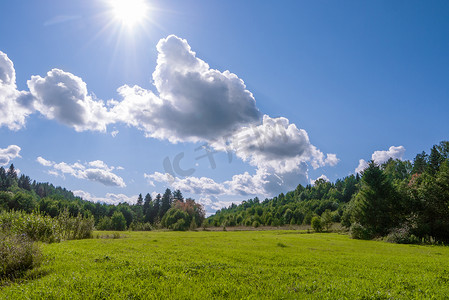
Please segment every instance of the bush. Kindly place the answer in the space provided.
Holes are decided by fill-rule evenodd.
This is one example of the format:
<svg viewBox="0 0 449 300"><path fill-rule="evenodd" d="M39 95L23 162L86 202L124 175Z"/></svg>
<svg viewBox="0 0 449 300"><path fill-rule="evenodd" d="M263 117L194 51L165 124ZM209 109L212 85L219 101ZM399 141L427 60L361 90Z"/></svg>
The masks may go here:
<svg viewBox="0 0 449 300"><path fill-rule="evenodd" d="M51 217L34 214L28 214L18 211L13 211L9 212L4 212L0 214L0 230L14 235L20 235L25 234L30 239L34 241L53 242L58 242L62 239L60 227L57 221Z"/></svg>
<svg viewBox="0 0 449 300"><path fill-rule="evenodd" d="M58 242L62 240L74 239L91 238L94 226L94 222L93 218L84 218L80 215L77 217L69 217L68 212L64 212L57 218L52 218L49 216L43 216L35 213L29 214L19 211L12 211L10 212L4 212L0 213L0 230L14 235L20 235L24 234L33 241L39 241L51 243L54 242Z"/></svg>
<svg viewBox="0 0 449 300"><path fill-rule="evenodd" d="M194 216L192 220L190 223L189 231L190 230L196 230L197 227L197 223Z"/></svg>
<svg viewBox="0 0 449 300"><path fill-rule="evenodd" d="M321 232L323 229L323 225L321 221L321 218L317 216L314 216L311 221L311 223L313 230L317 232Z"/></svg>
<svg viewBox="0 0 449 300"><path fill-rule="evenodd" d="M254 228L258 228L260 225L261 224L257 221L254 221L252 225Z"/></svg>
<svg viewBox="0 0 449 300"><path fill-rule="evenodd" d="M173 229L175 231L183 231L187 230L187 224L184 219L179 219L177 222L172 225L171 224L171 229Z"/></svg>
<svg viewBox="0 0 449 300"><path fill-rule="evenodd" d="M110 217L105 216L101 218L96 226L96 227L98 230L102 230L106 231L108 230L112 230L112 221Z"/></svg>
<svg viewBox="0 0 449 300"><path fill-rule="evenodd" d="M420 239L411 233L409 228L405 226L399 228L397 228L391 231L384 239L386 242L404 244L415 244L420 243Z"/></svg>
<svg viewBox="0 0 449 300"><path fill-rule="evenodd" d="M369 240L373 238L373 235L372 231L371 231L360 224L358 223L354 223L350 228L350 233L352 238L357 239Z"/></svg>
<svg viewBox="0 0 449 300"><path fill-rule="evenodd" d="M153 229L150 223L146 222L148 223L136 222L132 222L129 228L129 229L133 231L151 231Z"/></svg>
<svg viewBox="0 0 449 300"><path fill-rule="evenodd" d="M112 229L115 230L121 231L126 230L126 226L127 226L126 220L122 212L116 211L112 216L111 221Z"/></svg>
<svg viewBox="0 0 449 300"><path fill-rule="evenodd" d="M66 240L92 238L92 232L94 228L94 221L93 217L85 218L80 214L76 217L71 217L67 209L66 209L58 216L57 220L59 224L61 231L62 238Z"/></svg>
<svg viewBox="0 0 449 300"><path fill-rule="evenodd" d="M14 279L22 276L27 270L31 269L39 264L41 255L37 245L33 243L31 239L24 234L19 235L2 232L0 232L0 279Z"/></svg>
<svg viewBox="0 0 449 300"><path fill-rule="evenodd" d="M323 227L327 230L325 231L329 231L330 227L331 227L333 222L332 218L332 214L330 210L327 209L322 215L321 218L322 227Z"/></svg>
<svg viewBox="0 0 449 300"><path fill-rule="evenodd" d="M171 207L163 217L161 222L164 227L178 231L183 231L188 229L191 222L191 221L190 217L188 213L180 209L176 208L172 208Z"/></svg>

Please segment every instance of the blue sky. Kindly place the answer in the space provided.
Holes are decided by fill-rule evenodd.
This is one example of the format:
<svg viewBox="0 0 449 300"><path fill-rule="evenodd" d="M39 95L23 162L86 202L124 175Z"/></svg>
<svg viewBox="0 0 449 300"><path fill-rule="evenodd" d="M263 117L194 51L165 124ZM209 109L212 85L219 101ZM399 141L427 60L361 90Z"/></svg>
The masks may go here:
<svg viewBox="0 0 449 300"><path fill-rule="evenodd" d="M0 5L0 162L6 166L12 162L24 173L39 181L47 181L63 186L92 201L133 201L139 193L163 192L166 187L177 188L205 204L209 213L224 205L257 196L263 198L293 189L298 183L307 184L322 175L333 181L363 168L364 162L373 159L380 162L389 158L412 159L418 153L449 137L449 2L443 1L268 1L146 1L145 18L131 26L119 19L109 0L43 1L3 1ZM187 172L177 172L172 163L181 153L179 167Z"/></svg>

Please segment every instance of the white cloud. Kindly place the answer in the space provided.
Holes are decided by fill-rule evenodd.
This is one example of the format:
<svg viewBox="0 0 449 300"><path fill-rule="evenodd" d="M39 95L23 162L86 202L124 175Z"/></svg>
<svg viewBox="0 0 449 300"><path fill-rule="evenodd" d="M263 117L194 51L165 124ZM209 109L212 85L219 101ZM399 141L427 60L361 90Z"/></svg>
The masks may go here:
<svg viewBox="0 0 449 300"><path fill-rule="evenodd" d="M334 166L338 163L338 159L335 154L328 154L325 160L324 154L313 145L310 142L307 132L302 129L298 129L295 124L290 124L288 119L282 117L274 118L264 115L262 124L258 126L243 127L231 137L229 143L225 146L222 141L217 142L212 145L217 149L224 150L231 150L235 151L236 155L245 161L249 161L253 165L280 174L294 172L301 168L301 163L308 162L315 168L327 165L326 164Z"/></svg>
<svg viewBox="0 0 449 300"><path fill-rule="evenodd" d="M81 190L72 191L74 195L82 198L85 200L93 202L97 202L109 204L114 204L114 205L125 202L131 204L135 204L137 201L138 196L137 195L133 196L130 197L123 194L119 194L107 193L105 197L98 197L94 196L87 192Z"/></svg>
<svg viewBox="0 0 449 300"><path fill-rule="evenodd" d="M376 151L372 154L371 158L374 162L378 164L382 164L386 162L391 158L394 159L398 159L402 160L402 158L406 150L405 147L401 146L392 146L387 150L382 150ZM362 171L368 167L368 162L360 158L358 167L355 169L355 173L360 173L360 175Z"/></svg>
<svg viewBox="0 0 449 300"><path fill-rule="evenodd" d="M0 84L11 85L15 85L16 80L16 76L14 67L13 63L4 52L0 52Z"/></svg>
<svg viewBox="0 0 449 300"><path fill-rule="evenodd" d="M101 169L105 170L110 171L114 170L114 167L109 167L107 164L100 160L97 160L90 162L87 164L91 167L98 168L96 169Z"/></svg>
<svg viewBox="0 0 449 300"><path fill-rule="evenodd" d="M293 172L278 174L268 172L264 169L257 169L256 174L252 175L247 172L232 176L231 180L221 182L217 182L210 178L204 177L195 177L191 176L184 178L175 177L170 174L157 172L150 174L143 174L148 181L149 185L155 186L154 182L159 182L167 184L174 189L179 189L185 192L200 195L200 197L209 199L226 195L267 197L276 195L282 192L294 189L299 183L306 184L308 183L306 172L303 168L307 168L305 164L302 164L300 169Z"/></svg>
<svg viewBox="0 0 449 300"><path fill-rule="evenodd" d="M187 177L183 179L177 179L173 182L172 186L176 189L182 190L191 193L200 195L202 194L211 195L215 195L222 194L226 192L226 190L223 185L214 181L213 179L205 177L197 178L199 177Z"/></svg>
<svg viewBox="0 0 449 300"><path fill-rule="evenodd" d="M124 180L119 176L113 173L112 171L117 168L108 166L107 164L100 160L93 161L83 164L79 162L72 164L68 164L64 162L58 163L53 162L41 157L39 157L35 160L42 165L51 168L48 172L50 174L63 177L68 174L77 178L81 179L85 179L101 183L107 186L126 187Z"/></svg>
<svg viewBox="0 0 449 300"><path fill-rule="evenodd" d="M227 201L219 200L217 197L213 196L209 196L205 197L201 197L198 201L198 203L202 204L206 208L206 212L212 210L216 211L225 207L229 207L232 203L235 203L235 201ZM208 212L210 213L206 213L206 216L208 216L212 214L212 213Z"/></svg>
<svg viewBox="0 0 449 300"><path fill-rule="evenodd" d="M86 169L86 170L79 172L79 178L82 178L87 179L93 181L99 182L107 186L127 187L123 179L117 175L107 170L101 169Z"/></svg>
<svg viewBox="0 0 449 300"><path fill-rule="evenodd" d="M6 54L0 51L0 126L6 126L11 130L18 130L25 126L26 117L32 112L32 98L29 93L17 90L16 83L16 76L13 63Z"/></svg>
<svg viewBox="0 0 449 300"><path fill-rule="evenodd" d="M314 180L311 180L311 184L314 185L316 181L320 180L321 179L325 181L329 182L329 180L327 176L323 174L323 175L320 176Z"/></svg>
<svg viewBox="0 0 449 300"><path fill-rule="evenodd" d="M88 95L86 83L80 78L70 73L57 69L53 69L47 73L47 76L43 78L39 76L32 76L27 83L31 93L35 99L35 108L46 117L49 119L54 119L68 126L73 127L77 132L88 130L106 132L106 128L107 124L113 122L111 115L102 101L94 99L93 95Z"/></svg>
<svg viewBox="0 0 449 300"><path fill-rule="evenodd" d="M359 163L356 169L355 170L356 175L357 173L361 174L368 166L368 161L367 163L364 159L361 159L360 158Z"/></svg>
<svg viewBox="0 0 449 300"><path fill-rule="evenodd" d="M59 69L50 70L45 77L33 76L27 83L34 100L34 108L49 119L54 119L73 128L77 131L91 130L107 132L107 125L121 122L144 131L145 136L168 140L173 143L181 141L200 142L209 142L215 150L235 152L238 157L256 167L255 174L237 174L229 181L218 183L207 177L168 178L166 174L156 174L148 175L149 183L160 180L201 193L219 194L228 191L233 194L244 195L262 194L270 195L293 188L299 183L308 183L308 164L315 169L326 165L335 166L339 160L335 154L325 154L312 144L306 131L298 128L286 118L272 118L265 114L262 119L254 98L241 79L231 72L212 69L206 62L198 58L186 40L171 35L160 40L157 46L158 55L156 68L152 76L155 88L155 92L136 86L124 85L117 90L121 99L108 101L107 105L88 92L86 83L79 77ZM96 161L89 164L52 163L50 171L62 175L67 174L115 186L125 186L124 180L112 172L115 168L100 164ZM6 82L10 83L15 74L12 67L8 67L4 77ZM110 133L114 138L119 131L115 130ZM228 138L229 144L223 143Z"/></svg>
<svg viewBox="0 0 449 300"><path fill-rule="evenodd" d="M263 186L269 182L265 178L265 174L260 172L254 175L250 175L247 171L246 173L234 175L231 180L225 182L229 194L240 195L245 195L243 196L252 195L265 195L267 192Z"/></svg>
<svg viewBox="0 0 449 300"><path fill-rule="evenodd" d="M372 160L379 164L385 163L387 161L391 158L394 159L401 159L402 161L402 158L406 150L403 146L397 146L399 147L392 146L386 151L375 151L372 155Z"/></svg>
<svg viewBox="0 0 449 300"><path fill-rule="evenodd" d="M36 160L38 163L44 166L49 167L53 165L54 163L43 158L39 156Z"/></svg>
<svg viewBox="0 0 449 300"><path fill-rule="evenodd" d="M0 166L4 166L9 164L11 160L16 159L14 158L20 157L19 152L20 154L21 149L19 146L15 145L11 145L4 149L0 148Z"/></svg>
<svg viewBox="0 0 449 300"><path fill-rule="evenodd" d="M226 189L222 184L216 183L213 179L205 177L197 178L199 177L187 177L182 179L175 177L174 178L171 174L165 173L156 172L152 174L144 174L144 178L148 179L148 183L152 186L154 186L154 181L158 182L167 183L175 189L178 189L188 193L198 194L217 195L226 193Z"/></svg>
<svg viewBox="0 0 449 300"><path fill-rule="evenodd" d="M111 136L115 138L118 134L120 132L117 130L115 130L111 132Z"/></svg>
<svg viewBox="0 0 449 300"><path fill-rule="evenodd" d="M172 142L185 141L209 141L228 134L244 125L259 121L259 113L253 95L247 90L243 80L228 71L221 72L210 68L207 63L197 57L186 41L170 34L166 39L161 39L157 45L158 53L157 65L153 75L153 80L159 96L148 90L143 89L137 86L132 87L125 85L117 90L124 100L120 102L110 102L116 106L112 110L116 115L117 119L142 130L149 136L161 139L167 139Z"/></svg>
<svg viewBox="0 0 449 300"><path fill-rule="evenodd" d="M334 166L336 166L340 160L337 158L336 154L327 154L327 156L324 162L325 165Z"/></svg>

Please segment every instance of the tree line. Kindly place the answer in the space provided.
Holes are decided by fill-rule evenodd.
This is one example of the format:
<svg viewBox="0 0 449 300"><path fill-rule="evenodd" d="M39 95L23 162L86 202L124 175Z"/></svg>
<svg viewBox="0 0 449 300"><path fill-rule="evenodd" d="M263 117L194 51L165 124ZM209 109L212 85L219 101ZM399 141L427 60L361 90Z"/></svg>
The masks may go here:
<svg viewBox="0 0 449 300"><path fill-rule="evenodd" d="M350 230L353 237L366 239L383 238L393 242L410 243L436 240L449 242L449 142L443 141L432 147L429 154L423 152L416 155L413 161L390 159L381 165L371 161L368 166L361 174L351 175L332 183L321 179L317 180L314 185L299 186L293 191L260 201L257 197L243 202L239 205L233 204L227 208L223 208L207 219L208 224L215 226L280 226L288 224L311 224L313 219L314 228L328 227L331 222L339 222Z"/></svg>
<svg viewBox="0 0 449 300"><path fill-rule="evenodd" d="M135 204L130 204L125 202L115 205L103 203L93 203L76 196L70 191L61 187L56 187L49 183L40 183L31 180L29 176L22 174L18 176L15 168L12 163L7 170L0 166L0 211L23 211L27 213L36 212L40 214L56 217L67 211L72 216L81 216L88 218L92 216L95 221L95 227L100 230L150 230L155 227L164 227L176 230L184 230L199 227L205 218L205 212L203 206L191 198L185 199L180 190L172 191L167 188L163 194L158 194L154 199L148 192L144 198L140 193Z"/></svg>

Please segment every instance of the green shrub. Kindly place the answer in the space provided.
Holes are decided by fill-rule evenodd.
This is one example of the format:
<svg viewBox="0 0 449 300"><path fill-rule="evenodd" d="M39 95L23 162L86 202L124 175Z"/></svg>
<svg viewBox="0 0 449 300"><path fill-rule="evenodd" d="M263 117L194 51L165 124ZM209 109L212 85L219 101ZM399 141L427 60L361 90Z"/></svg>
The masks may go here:
<svg viewBox="0 0 449 300"><path fill-rule="evenodd" d="M76 217L70 217L67 211L63 212L58 218L52 218L49 216L44 216L34 213L30 214L20 211L12 211L10 212L0 212L0 230L9 233L19 235L25 234L27 238L31 239L33 241L39 241L51 243L63 240L90 238L94 227L94 222L93 218L83 218L80 214Z"/></svg>
<svg viewBox="0 0 449 300"><path fill-rule="evenodd" d="M180 209L174 208L170 208L164 216L161 222L163 227L164 227L177 231L183 231L188 229L192 221L188 213Z"/></svg>
<svg viewBox="0 0 449 300"><path fill-rule="evenodd" d="M322 214L321 219L321 225L327 230L325 231L329 231L330 227L331 227L333 222L332 218L332 214L330 210L328 209Z"/></svg>
<svg viewBox="0 0 449 300"><path fill-rule="evenodd" d="M277 246L283 248L287 247L288 246L280 242L279 243L278 241Z"/></svg>
<svg viewBox="0 0 449 300"><path fill-rule="evenodd" d="M323 229L323 225L321 221L321 218L317 216L314 216L311 221L311 223L313 230L317 232L321 232Z"/></svg>
<svg viewBox="0 0 449 300"><path fill-rule="evenodd" d="M25 234L30 239L34 241L53 242L58 242L62 239L60 227L58 222L50 217L36 214L29 214L19 211L13 211L9 212L4 212L0 213L0 230L13 234L20 235Z"/></svg>
<svg viewBox="0 0 449 300"><path fill-rule="evenodd" d="M409 228L405 226L402 227L398 228L397 228L391 231L384 239L386 241L391 243L408 244L415 244L420 243L420 239L411 233Z"/></svg>
<svg viewBox="0 0 449 300"><path fill-rule="evenodd" d="M351 225L350 230L350 234L352 238L357 239L369 240L373 238L374 235L373 235L372 231L371 231L360 224L359 223L355 223Z"/></svg>
<svg viewBox="0 0 449 300"><path fill-rule="evenodd" d="M136 222L132 222L129 228L129 229L133 231L149 231L153 230L153 229L150 223L146 222L148 223Z"/></svg>
<svg viewBox="0 0 449 300"><path fill-rule="evenodd" d="M112 230L112 221L110 217L105 216L101 218L96 226L97 229L100 230L104 230L104 231L108 230Z"/></svg>
<svg viewBox="0 0 449 300"><path fill-rule="evenodd" d="M189 230L196 230L197 228L197 223L195 219L195 217L193 217L192 222L191 220Z"/></svg>
<svg viewBox="0 0 449 300"><path fill-rule="evenodd" d="M39 264L41 255L37 245L33 243L33 241L24 234L19 235L2 232L0 232L0 279L14 279L22 276L27 270L31 269Z"/></svg>
<svg viewBox="0 0 449 300"><path fill-rule="evenodd" d="M260 225L261 224L257 221L254 221L252 224L252 225L254 228L258 228Z"/></svg>
<svg viewBox="0 0 449 300"><path fill-rule="evenodd" d="M80 213L75 217L71 217L67 209L66 209L58 216L57 220L59 224L61 232L62 237L64 240L79 239L92 238L92 232L94 228L94 221L93 217L84 218Z"/></svg>
<svg viewBox="0 0 449 300"><path fill-rule="evenodd" d="M112 229L115 230L121 231L126 230L126 220L122 212L116 211L112 216L111 221Z"/></svg>
<svg viewBox="0 0 449 300"><path fill-rule="evenodd" d="M175 231L183 231L187 230L187 225L184 219L179 219L175 224L171 225L171 229L173 229Z"/></svg>

